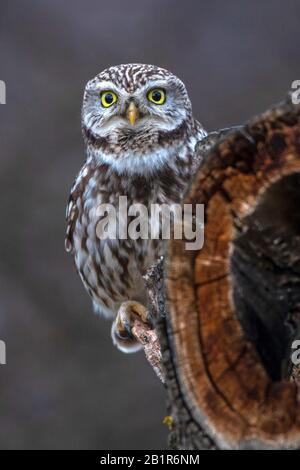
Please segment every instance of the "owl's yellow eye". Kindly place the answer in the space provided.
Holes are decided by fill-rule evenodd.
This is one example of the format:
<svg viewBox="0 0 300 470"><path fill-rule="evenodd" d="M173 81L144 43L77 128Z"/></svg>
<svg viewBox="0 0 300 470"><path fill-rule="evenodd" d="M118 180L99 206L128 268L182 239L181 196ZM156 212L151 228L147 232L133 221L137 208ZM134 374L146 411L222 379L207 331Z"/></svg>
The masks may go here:
<svg viewBox="0 0 300 470"><path fill-rule="evenodd" d="M112 91L104 91L100 93L101 102L102 106L106 108L109 107L114 104L117 100L117 95Z"/></svg>
<svg viewBox="0 0 300 470"><path fill-rule="evenodd" d="M166 99L166 94L165 90L157 88L158 89L153 89L149 91L147 96L149 100L150 101L156 104L160 105L164 104L164 103Z"/></svg>

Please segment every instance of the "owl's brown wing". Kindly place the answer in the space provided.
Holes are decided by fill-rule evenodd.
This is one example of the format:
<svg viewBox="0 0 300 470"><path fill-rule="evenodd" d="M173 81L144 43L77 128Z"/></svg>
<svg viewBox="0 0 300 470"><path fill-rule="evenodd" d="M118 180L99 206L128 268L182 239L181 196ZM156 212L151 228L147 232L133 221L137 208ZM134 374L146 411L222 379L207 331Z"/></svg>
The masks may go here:
<svg viewBox="0 0 300 470"><path fill-rule="evenodd" d="M73 236L76 223L78 217L80 204L82 200L82 196L85 188L87 180L90 176L90 167L86 163L80 171L74 182L73 186L72 186L66 210L66 217L67 225L65 239L65 247L67 252L71 252L73 248Z"/></svg>
<svg viewBox="0 0 300 470"><path fill-rule="evenodd" d="M73 247L73 235L74 229L78 215L78 210L76 202L77 200L77 196L75 196L74 192L71 191L71 192L66 210L66 217L67 225L65 239L65 248L67 252L71 252Z"/></svg>

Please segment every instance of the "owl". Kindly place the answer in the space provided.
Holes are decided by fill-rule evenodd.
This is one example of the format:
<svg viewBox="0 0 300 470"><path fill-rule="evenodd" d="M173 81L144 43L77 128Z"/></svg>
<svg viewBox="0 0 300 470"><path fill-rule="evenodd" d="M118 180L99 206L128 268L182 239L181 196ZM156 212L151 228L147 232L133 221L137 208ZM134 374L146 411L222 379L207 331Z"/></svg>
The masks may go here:
<svg viewBox="0 0 300 470"><path fill-rule="evenodd" d="M108 68L87 83L84 93L81 120L86 153L86 160L77 177L71 190L67 211L66 249L73 254L76 268L86 289L92 300L95 312L112 319L112 338L115 345L124 352L133 352L141 348L131 333L132 323L136 317L147 323L152 321L147 314L147 297L143 279L144 274L163 252L164 241L160 239L151 239L115 237L99 238L97 231L100 215L96 212L99 206L107 204L118 206L121 196L127 196L127 205L142 204L148 208L153 204L172 204L180 202L200 162L195 153L196 144L207 135L201 124L194 119L190 100L184 83L170 72L157 66L138 64L127 64ZM124 216L119 213L117 222Z"/></svg>

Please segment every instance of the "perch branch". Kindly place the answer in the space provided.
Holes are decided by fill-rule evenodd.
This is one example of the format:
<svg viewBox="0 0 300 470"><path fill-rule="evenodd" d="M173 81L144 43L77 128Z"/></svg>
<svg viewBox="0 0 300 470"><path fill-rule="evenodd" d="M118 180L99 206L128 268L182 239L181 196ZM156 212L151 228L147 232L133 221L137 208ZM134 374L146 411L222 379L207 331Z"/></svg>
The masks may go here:
<svg viewBox="0 0 300 470"><path fill-rule="evenodd" d="M156 331L151 329L144 323L138 320L135 320L132 330L132 332L135 337L144 348L145 355L148 361L154 370L159 379L164 383L165 381L165 375L164 368L162 364L162 356L161 352L160 345Z"/></svg>

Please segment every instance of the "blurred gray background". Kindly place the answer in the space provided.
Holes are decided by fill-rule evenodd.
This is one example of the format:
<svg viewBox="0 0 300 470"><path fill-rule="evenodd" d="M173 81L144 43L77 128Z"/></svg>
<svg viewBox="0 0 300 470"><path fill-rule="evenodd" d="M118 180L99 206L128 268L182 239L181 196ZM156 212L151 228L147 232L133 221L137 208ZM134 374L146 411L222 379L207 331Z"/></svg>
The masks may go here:
<svg viewBox="0 0 300 470"><path fill-rule="evenodd" d="M0 78L7 83L7 105L0 105L1 164L0 169L0 208L1 220L0 243L0 337L7 345L7 366L0 366L0 449L63 449L160 449L165 447L167 431L161 422L165 414L164 392L142 354L126 356L114 349L111 343L108 323L92 314L90 302L73 267L71 259L64 251L64 210L72 182L84 159L80 125L80 110L83 89L86 81L110 65L129 62L155 63L171 70L186 82L194 107L194 112L208 130L238 124L283 98L293 80L299 79L300 0L231 1L119 0L39 0L0 0Z"/></svg>

